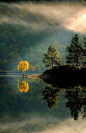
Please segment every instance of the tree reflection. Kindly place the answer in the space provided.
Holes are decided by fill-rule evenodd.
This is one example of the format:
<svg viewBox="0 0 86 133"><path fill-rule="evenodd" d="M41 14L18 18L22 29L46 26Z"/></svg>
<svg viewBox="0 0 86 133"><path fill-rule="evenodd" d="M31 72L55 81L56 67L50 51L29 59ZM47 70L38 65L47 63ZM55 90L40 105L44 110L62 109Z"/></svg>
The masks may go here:
<svg viewBox="0 0 86 133"><path fill-rule="evenodd" d="M86 118L86 89L85 85L84 87L80 85L75 85L77 86L66 88L64 88L66 90L66 92L65 90L66 94L64 98L65 98L68 100L65 102L66 108L69 108L71 113L71 117L75 118L74 119L74 120L78 120L79 116L79 114L82 114L82 117L83 119ZM60 95L60 91L62 88L59 89L53 85L52 85L48 83L47 83L45 87L45 89L42 93L44 97L43 99L47 101L49 108L52 109L52 107L56 106L58 101L58 99Z"/></svg>
<svg viewBox="0 0 86 133"><path fill-rule="evenodd" d="M66 96L65 97L67 98L68 102L66 103L66 107L69 108L70 108L72 118L73 116L75 121L76 119L77 121L80 112L81 112L84 102L83 103L85 96L84 98L84 94L86 97L86 93L81 86L78 86L74 87L74 88L70 90L70 89L66 91Z"/></svg>
<svg viewBox="0 0 86 133"><path fill-rule="evenodd" d="M46 85L45 89L42 93L44 97L44 100L47 100L49 108L51 109L52 107L57 105L57 102L60 95L60 90L58 88L54 87L50 84L46 84Z"/></svg>
<svg viewBox="0 0 86 133"><path fill-rule="evenodd" d="M83 112L82 110L83 119L86 118L86 88L84 86L83 88L83 97L82 95L83 101Z"/></svg>
<svg viewBox="0 0 86 133"><path fill-rule="evenodd" d="M83 119L86 118L86 105L84 105L82 115L83 113Z"/></svg>
<svg viewBox="0 0 86 133"><path fill-rule="evenodd" d="M24 80L23 78L22 82L17 84L18 86L19 91L22 93L23 92L27 92L29 89L29 84L28 83L24 81Z"/></svg>

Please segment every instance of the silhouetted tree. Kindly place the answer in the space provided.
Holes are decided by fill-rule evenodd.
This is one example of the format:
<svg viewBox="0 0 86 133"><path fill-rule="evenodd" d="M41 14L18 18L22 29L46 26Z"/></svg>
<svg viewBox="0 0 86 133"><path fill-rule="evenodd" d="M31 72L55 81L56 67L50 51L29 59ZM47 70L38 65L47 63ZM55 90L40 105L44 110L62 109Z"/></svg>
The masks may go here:
<svg viewBox="0 0 86 133"><path fill-rule="evenodd" d="M69 47L68 45L66 49L66 50L68 53L68 55L66 57L66 61L67 63L71 63L78 66L80 64L83 54L83 50L82 45L79 41L79 37L77 33L73 38L72 36L72 40Z"/></svg>

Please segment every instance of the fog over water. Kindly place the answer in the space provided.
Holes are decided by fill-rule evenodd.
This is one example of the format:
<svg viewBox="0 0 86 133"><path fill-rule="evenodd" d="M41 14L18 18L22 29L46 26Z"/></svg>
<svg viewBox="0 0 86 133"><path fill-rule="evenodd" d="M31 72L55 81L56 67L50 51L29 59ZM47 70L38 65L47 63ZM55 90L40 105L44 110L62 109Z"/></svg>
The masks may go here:
<svg viewBox="0 0 86 133"><path fill-rule="evenodd" d="M1 24L6 23L10 24L23 26L27 28L32 32L36 32L48 30L56 30L61 27L66 28L64 29L70 30L75 32L79 32L83 34L86 32L86 6L82 5L83 4L71 3L38 3L40 4L29 2L22 2L18 3L13 3L9 4L5 3L0 3L0 22Z"/></svg>
<svg viewBox="0 0 86 133"><path fill-rule="evenodd" d="M14 131L18 133L36 133L34 132L39 133L58 133L56 132L61 133L86 133L86 120L82 120L81 116L78 121L75 121L71 118L65 119L67 120L60 121L59 119L52 117L46 116L42 116L44 117L37 115L39 116L34 115L30 116L32 115L27 115L25 119L20 121L12 121L5 123L7 122L3 123L0 123L0 128L1 130L7 132L5 131L9 131L13 132L11 131L15 132Z"/></svg>

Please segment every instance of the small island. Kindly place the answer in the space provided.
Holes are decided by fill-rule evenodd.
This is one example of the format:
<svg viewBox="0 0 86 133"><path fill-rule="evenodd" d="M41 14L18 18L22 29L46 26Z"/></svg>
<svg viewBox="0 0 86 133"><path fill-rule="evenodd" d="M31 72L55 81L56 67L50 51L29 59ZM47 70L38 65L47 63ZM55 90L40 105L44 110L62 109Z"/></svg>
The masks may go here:
<svg viewBox="0 0 86 133"><path fill-rule="evenodd" d="M61 60L58 52L55 46L51 45L49 47L47 53L44 53L43 63L44 61L46 69L46 70L41 76L40 74L40 78L42 78L46 83L50 83L54 85L59 85L59 87L67 85L66 86L77 84L75 85L81 84L86 85L84 76L86 72L86 38L84 38L84 44L85 42L84 49L82 46L79 40L79 37L77 33L72 39L70 45L68 45L66 49L67 53L66 58L66 64L61 64Z"/></svg>

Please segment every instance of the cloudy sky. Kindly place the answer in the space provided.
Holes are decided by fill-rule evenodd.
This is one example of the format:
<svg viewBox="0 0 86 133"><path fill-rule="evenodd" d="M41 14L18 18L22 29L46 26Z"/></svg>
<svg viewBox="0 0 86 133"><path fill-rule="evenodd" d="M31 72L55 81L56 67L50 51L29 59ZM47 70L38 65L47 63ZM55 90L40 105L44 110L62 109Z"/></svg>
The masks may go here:
<svg viewBox="0 0 86 133"><path fill-rule="evenodd" d="M38 3L40 4L28 2L24 3L25 2L21 2L19 3L9 3L11 4L4 3L0 3L0 24L6 23L15 25L19 25L27 28L32 32L38 32L48 30L58 30L59 27L64 28L71 31L78 32L84 34L86 33L86 6L82 5L83 4L65 3L67 4L63 3Z"/></svg>

